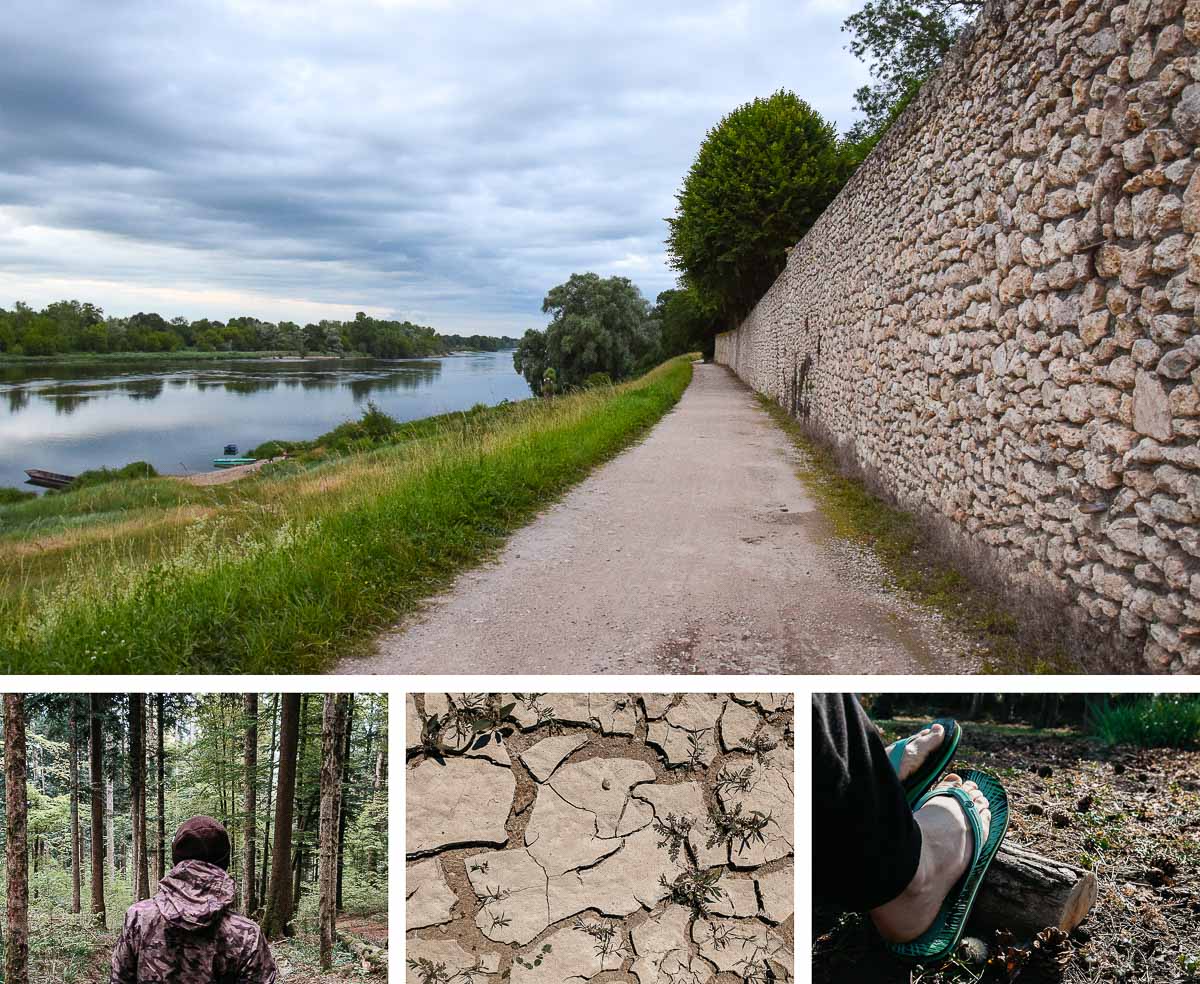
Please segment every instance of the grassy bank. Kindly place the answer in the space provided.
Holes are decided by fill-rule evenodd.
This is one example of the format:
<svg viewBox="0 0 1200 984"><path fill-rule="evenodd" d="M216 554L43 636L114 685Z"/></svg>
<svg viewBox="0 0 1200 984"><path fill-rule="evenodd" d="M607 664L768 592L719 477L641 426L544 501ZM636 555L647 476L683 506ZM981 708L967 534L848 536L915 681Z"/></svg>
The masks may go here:
<svg viewBox="0 0 1200 984"><path fill-rule="evenodd" d="M0 507L0 670L7 672L314 672L449 582L455 573L478 561L589 470L639 437L676 402L692 377L686 357L670 361L637 381L543 401L528 400L480 413L454 414L404 431L383 447L324 460L284 462L234 485L203 488L165 479L109 483L75 493Z"/></svg>
<svg viewBox="0 0 1200 984"><path fill-rule="evenodd" d="M898 587L919 603L939 612L984 648L986 671L1007 673L1068 672L1075 667L1054 638L1031 642L1015 613L1007 607L994 589L963 569L934 544L916 517L872 494L861 480L843 473L832 450L813 440L779 404L760 395L759 402L804 455L801 478L819 501L837 536L869 545Z"/></svg>

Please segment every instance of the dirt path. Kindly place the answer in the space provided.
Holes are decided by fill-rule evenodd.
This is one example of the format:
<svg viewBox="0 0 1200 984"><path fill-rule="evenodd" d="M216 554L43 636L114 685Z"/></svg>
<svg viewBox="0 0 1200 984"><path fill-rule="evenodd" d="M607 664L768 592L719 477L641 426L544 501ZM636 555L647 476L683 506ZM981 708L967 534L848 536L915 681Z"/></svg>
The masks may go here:
<svg viewBox="0 0 1200 984"><path fill-rule="evenodd" d="M495 562L461 576L451 590L379 640L375 656L342 660L337 673L534 673L666 672L670 673L973 672L979 661L936 617L890 592L871 552L831 539L816 504L796 475L796 450L741 383L723 367L697 364L695 378L680 402L641 443L602 467L510 540Z"/></svg>

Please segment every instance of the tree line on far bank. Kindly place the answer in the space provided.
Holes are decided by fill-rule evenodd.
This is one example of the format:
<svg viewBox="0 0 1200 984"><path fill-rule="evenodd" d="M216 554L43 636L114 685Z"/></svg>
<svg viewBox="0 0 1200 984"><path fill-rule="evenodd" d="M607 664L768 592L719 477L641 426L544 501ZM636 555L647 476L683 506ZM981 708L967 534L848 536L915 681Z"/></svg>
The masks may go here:
<svg viewBox="0 0 1200 984"><path fill-rule="evenodd" d="M3 938L6 982L27 982L30 914L35 913L34 930L57 913L72 912L80 924L116 930L131 902L150 897L171 865L170 843L178 823L199 813L223 822L232 840L229 872L237 884L237 910L257 919L270 940L293 934L298 928L319 939L322 965L330 966L338 911L387 912L387 698L377 695L223 694L44 694L4 696L4 831L6 910Z"/></svg>
<svg viewBox="0 0 1200 984"><path fill-rule="evenodd" d="M677 195L675 214L668 218L667 255L679 276L677 288L661 293L652 308L629 279L578 273L546 294L542 311L552 317L545 330L528 330L517 347L513 362L539 396L606 379L622 380L674 355L697 350L712 358L716 333L739 326L783 270L789 254L934 71L984 0L870 0L843 23L851 53L870 64L874 81L854 93L862 118L843 136L803 99L784 89L734 109L709 130Z"/></svg>
<svg viewBox="0 0 1200 984"><path fill-rule="evenodd" d="M517 338L437 333L435 329L405 321L378 319L359 312L353 321L324 320L302 326L290 321L270 322L242 315L225 321L176 317L168 320L158 314L141 312L125 318L108 316L95 304L63 299L38 311L19 301L11 311L0 307L0 355L42 357L64 354L157 353L189 350L209 352L293 352L303 355L360 353L380 358L413 358L444 354L457 350L495 351L516 347Z"/></svg>

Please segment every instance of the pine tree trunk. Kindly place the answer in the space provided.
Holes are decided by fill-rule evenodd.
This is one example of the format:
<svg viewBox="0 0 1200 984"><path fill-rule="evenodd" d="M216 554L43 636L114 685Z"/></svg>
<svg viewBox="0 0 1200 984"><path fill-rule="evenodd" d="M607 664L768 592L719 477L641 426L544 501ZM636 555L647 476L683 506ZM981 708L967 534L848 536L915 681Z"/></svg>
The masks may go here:
<svg viewBox="0 0 1200 984"><path fill-rule="evenodd" d="M103 773L103 752L101 718L103 708L101 695L90 694L89 749L91 822L91 904L94 924L100 928L106 928L104 872L105 783Z"/></svg>
<svg viewBox="0 0 1200 984"><path fill-rule="evenodd" d="M4 981L8 984L28 984L28 874L26 740L23 695L7 693L4 697L5 787L6 844L5 848L7 895L4 965Z"/></svg>
<svg viewBox="0 0 1200 984"><path fill-rule="evenodd" d="M382 780L386 759L386 745L382 743L376 752L373 784L371 801L373 805L378 803L382 787ZM367 870L373 874L377 872L378 866L378 849L372 845L367 852Z"/></svg>
<svg viewBox="0 0 1200 984"><path fill-rule="evenodd" d="M322 754L320 774L320 815L318 835L318 870L320 929L320 959L322 967L327 970L332 967L332 951L336 936L336 904L338 853L337 847L339 814L341 801L342 759L344 748L346 721L346 695L326 694L324 702L322 736Z"/></svg>
<svg viewBox="0 0 1200 984"><path fill-rule="evenodd" d="M102 814L106 823L108 877L111 884L115 885L117 874L117 868L116 847L114 825L114 782L110 777L105 783L106 809Z"/></svg>
<svg viewBox="0 0 1200 984"><path fill-rule="evenodd" d="M271 863L271 877L266 895L262 930L269 939L277 939L287 934L293 913L290 872L293 814L296 780L300 695L291 693L281 695L279 768L274 821L275 831Z"/></svg>
<svg viewBox="0 0 1200 984"><path fill-rule="evenodd" d="M165 697L160 692L156 697L157 759L157 840L158 844L157 855L157 869L156 880L161 881L165 874L166 866L165 793L164 734L164 713Z"/></svg>
<svg viewBox="0 0 1200 984"><path fill-rule="evenodd" d="M268 865L270 856L270 840L272 816L272 799L275 780L275 765L279 703L279 694L275 694L272 703L272 733L268 766L267 788L267 801L264 813L264 834L261 867L261 876L258 895L260 899L265 901L267 886Z"/></svg>
<svg viewBox="0 0 1200 984"><path fill-rule="evenodd" d="M130 866L134 900L139 901L149 897L149 886L146 841L146 789L145 694L131 693L130 698L130 779L131 853Z"/></svg>
<svg viewBox="0 0 1200 984"><path fill-rule="evenodd" d="M339 799L335 906L337 912L341 912L343 908L344 849L347 820L347 803L344 791L349 787L350 738L353 727L353 704L352 695L344 695L346 708L342 731L343 735L341 761L341 774L339 778Z"/></svg>
<svg viewBox="0 0 1200 984"><path fill-rule="evenodd" d="M248 693L243 695L243 706L245 721L244 756L243 845L242 903L244 914L251 915L255 909L255 884L257 869L255 860L256 838L257 731L258 694Z"/></svg>
<svg viewBox="0 0 1200 984"><path fill-rule="evenodd" d="M78 752L79 748L78 729L77 698L72 695L70 707L70 767L69 771L70 791L71 857L72 891L71 913L76 914L81 913L81 835L79 823L79 781Z"/></svg>

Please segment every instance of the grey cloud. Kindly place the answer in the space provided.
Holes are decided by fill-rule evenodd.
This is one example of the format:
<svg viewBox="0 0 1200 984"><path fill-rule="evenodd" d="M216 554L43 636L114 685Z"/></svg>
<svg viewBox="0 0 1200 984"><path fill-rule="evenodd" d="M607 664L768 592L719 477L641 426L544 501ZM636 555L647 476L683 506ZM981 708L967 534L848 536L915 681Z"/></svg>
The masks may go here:
<svg viewBox="0 0 1200 984"><path fill-rule="evenodd" d="M355 304L423 318L450 331L507 317L513 332L541 322L540 297L573 271L627 272L650 298L674 281L660 254L675 191L708 127L736 105L784 85L844 127L861 70L843 50L838 26L846 11L821 2L540 4L202 2L188 5L59 0L0 27L0 264L29 278L134 279L143 287L238 288L301 300ZM7 224L90 234L87 252L29 248L30 234L4 234Z"/></svg>

